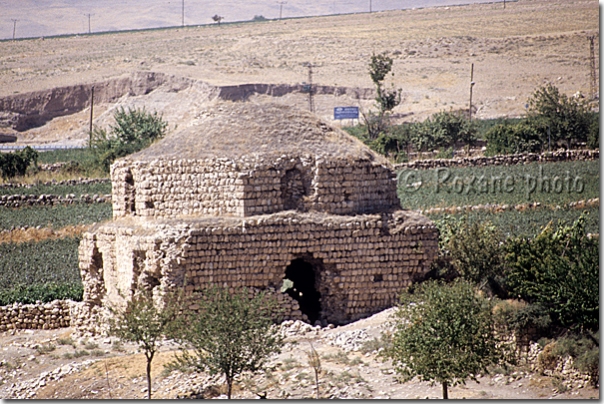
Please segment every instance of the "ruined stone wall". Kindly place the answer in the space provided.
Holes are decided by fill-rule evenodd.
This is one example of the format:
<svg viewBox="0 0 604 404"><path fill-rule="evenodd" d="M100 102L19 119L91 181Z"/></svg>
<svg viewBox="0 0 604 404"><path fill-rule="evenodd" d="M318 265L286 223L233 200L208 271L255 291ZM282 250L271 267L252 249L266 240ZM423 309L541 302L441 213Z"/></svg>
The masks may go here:
<svg viewBox="0 0 604 404"><path fill-rule="evenodd" d="M249 216L278 212L283 210L316 211L342 214L372 213L399 207L399 202L396 193L396 182L393 172L387 167L369 160L349 161L345 160L317 161L310 157L305 158L284 156L271 164L223 159L185 160L158 160L130 163L126 161L119 161L112 166L113 200L113 218L131 215L146 217L175 217L180 215Z"/></svg>
<svg viewBox="0 0 604 404"><path fill-rule="evenodd" d="M180 227L158 226L153 230L148 222L129 223L130 229L122 223L106 225L96 230L95 235L85 233L80 248L80 266L85 287L84 300L104 304L122 305L141 282L160 291L186 282L185 289L188 293L201 290L208 285L280 290L288 267L295 259L302 259L312 264L315 278L315 288L321 295L321 318L331 323L345 323L375 313L396 303L399 293L416 277L424 274L437 254L438 233L434 225L425 218L410 212L397 211L393 214L346 216L290 212L246 218L198 219ZM304 318L298 303L286 294L277 293L291 319Z"/></svg>
<svg viewBox="0 0 604 404"><path fill-rule="evenodd" d="M244 286L259 287L270 285L276 288L281 286L287 266L297 257L320 262L322 266L316 275L316 288L321 293L322 317L329 322L340 323L356 320L391 306L396 303L400 291L410 285L414 276L421 275L428 271L431 261L437 256L437 229L432 225L414 225L407 227L384 222L380 215L368 215L362 218L350 218L340 221L315 222L294 216L289 218L274 216L267 219L257 219L245 222L245 226L207 228L193 231L184 254L188 291L200 290L205 285L215 283L238 287Z"/></svg>

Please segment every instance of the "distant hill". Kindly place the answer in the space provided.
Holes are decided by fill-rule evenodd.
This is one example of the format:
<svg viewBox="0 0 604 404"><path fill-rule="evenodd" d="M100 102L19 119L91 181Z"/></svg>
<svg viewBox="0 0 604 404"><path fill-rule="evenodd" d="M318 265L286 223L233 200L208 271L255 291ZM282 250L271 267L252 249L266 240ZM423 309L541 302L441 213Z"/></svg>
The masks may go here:
<svg viewBox="0 0 604 404"><path fill-rule="evenodd" d="M262 16L268 19L278 19L281 14L285 18L368 12L371 6L372 12L391 10L479 3L490 3L504 0L333 0L329 1L309 0L270 1L266 0L229 0L217 2L197 0L19 0L0 0L0 39L11 39L15 33L15 38L23 38L88 33L90 24L90 33L99 32L181 26L182 22L182 7L184 2L184 25L213 24L212 16L217 15L224 17L223 23L250 21L256 16Z"/></svg>

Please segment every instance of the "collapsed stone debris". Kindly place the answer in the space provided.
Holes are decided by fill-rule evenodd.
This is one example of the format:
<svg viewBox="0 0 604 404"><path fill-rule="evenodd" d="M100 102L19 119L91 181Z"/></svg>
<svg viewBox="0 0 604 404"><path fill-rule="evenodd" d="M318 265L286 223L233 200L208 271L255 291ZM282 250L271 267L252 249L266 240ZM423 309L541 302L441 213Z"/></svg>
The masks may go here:
<svg viewBox="0 0 604 404"><path fill-rule="evenodd" d="M153 290L154 296L160 300L167 291L183 287L189 294L212 284L232 288L245 287L273 292L285 309L287 318L322 324L343 324L373 314L395 304L402 289L427 272L437 253L438 232L433 223L416 212L402 210L396 192L395 174L389 162L343 131L331 127L310 113L279 105L221 102L201 114L193 125L171 134L147 149L117 161L111 166L113 222L98 225L83 235L79 250L81 272L84 285L84 303L89 313L98 313L101 307L124 305L139 287Z"/></svg>

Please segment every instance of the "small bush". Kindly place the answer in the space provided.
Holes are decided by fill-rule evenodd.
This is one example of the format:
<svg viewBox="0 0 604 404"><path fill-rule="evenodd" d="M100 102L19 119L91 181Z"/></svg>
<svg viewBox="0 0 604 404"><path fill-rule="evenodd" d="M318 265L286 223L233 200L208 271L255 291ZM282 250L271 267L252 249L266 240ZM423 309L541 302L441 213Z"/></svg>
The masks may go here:
<svg viewBox="0 0 604 404"><path fill-rule="evenodd" d="M75 349L76 345L72 338L68 337L69 338L61 338L57 339L57 344L60 345L70 345L74 347Z"/></svg>
<svg viewBox="0 0 604 404"><path fill-rule="evenodd" d="M45 344L41 345L36 345L36 347L35 348L38 353L38 354L42 355L47 354L54 351L56 348L56 346L51 344Z"/></svg>
<svg viewBox="0 0 604 404"><path fill-rule="evenodd" d="M0 176L6 180L18 176L24 176L29 166L37 167L38 154L35 150L28 146L24 148L24 149L10 153L0 153Z"/></svg>
<svg viewBox="0 0 604 404"><path fill-rule="evenodd" d="M541 152L544 146L538 128L530 124L525 120L514 124L504 123L495 125L486 132L485 137L487 141L487 148L485 154L489 156L508 154L535 152Z"/></svg>
<svg viewBox="0 0 604 404"><path fill-rule="evenodd" d="M585 335L570 334L557 340L552 349L552 354L561 359L570 356L573 360L575 367L582 372L586 373L590 376L592 385L599 386L599 347L597 343L599 340L599 332L595 336L589 337Z"/></svg>

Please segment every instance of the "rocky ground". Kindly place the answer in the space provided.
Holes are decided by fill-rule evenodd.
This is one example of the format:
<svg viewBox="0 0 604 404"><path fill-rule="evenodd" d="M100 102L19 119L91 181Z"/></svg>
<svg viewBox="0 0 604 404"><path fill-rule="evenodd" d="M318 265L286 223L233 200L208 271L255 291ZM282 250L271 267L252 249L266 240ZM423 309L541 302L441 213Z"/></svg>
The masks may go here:
<svg viewBox="0 0 604 404"><path fill-rule="evenodd" d="M441 398L441 387L416 380L406 383L399 383L390 361L384 361L379 354L381 333L390 329L389 318L394 309L389 309L371 317L340 327L313 327L305 323L288 321L281 326L288 339L282 353L271 360L269 370L254 376L247 375L239 379L234 390L234 397L252 399L264 394L271 399L284 398L299 399L316 397L314 370L308 363L308 355L312 347L320 354L321 370L319 378L320 397L324 399L363 399L371 398L412 399ZM145 359L135 345L119 343L114 337L78 337L72 328L52 330L26 330L7 332L0 336L1 357L0 366L0 398L16 398L47 399L93 399L122 398L133 399L146 398ZM479 377L478 381L450 388L449 398L504 399L555 399L599 398L599 391L589 386L587 381L567 366L560 369L564 378L541 375L526 364L509 370L493 369L492 374ZM183 398L224 398L224 381L221 377L172 369L167 366L178 347L172 342L167 342L153 362L153 397L166 399ZM539 351L534 345L531 358Z"/></svg>

